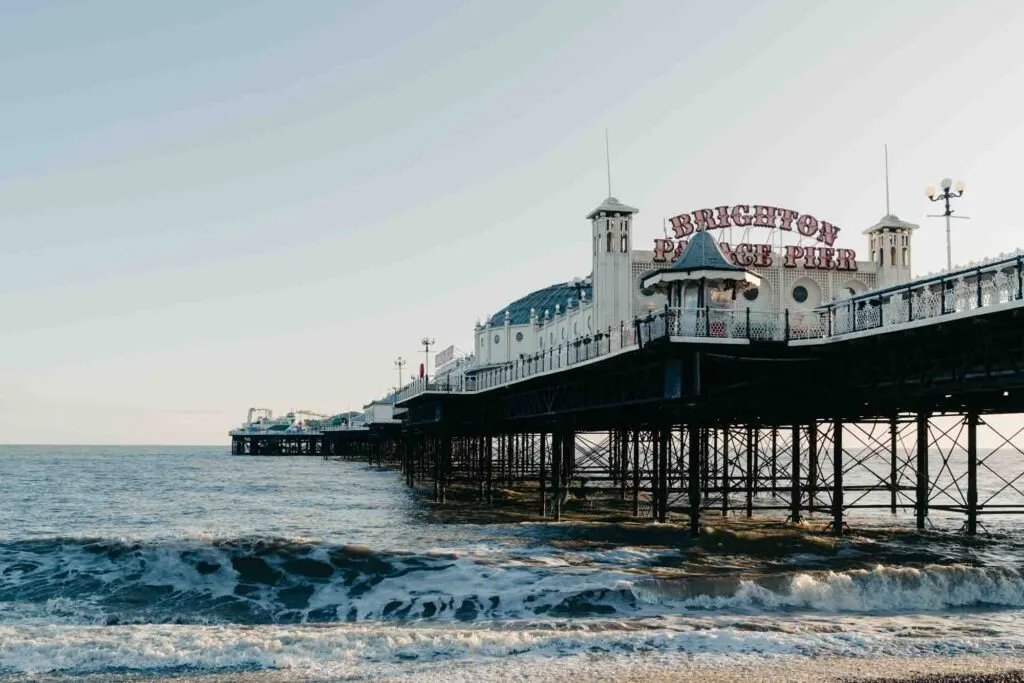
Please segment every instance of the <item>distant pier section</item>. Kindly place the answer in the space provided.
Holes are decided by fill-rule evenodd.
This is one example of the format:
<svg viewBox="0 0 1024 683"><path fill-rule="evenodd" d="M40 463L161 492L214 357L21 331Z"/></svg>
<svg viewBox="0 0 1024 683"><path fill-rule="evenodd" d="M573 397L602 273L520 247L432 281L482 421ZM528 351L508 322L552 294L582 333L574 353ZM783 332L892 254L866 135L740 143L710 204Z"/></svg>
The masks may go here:
<svg viewBox="0 0 1024 683"><path fill-rule="evenodd" d="M362 412L351 411L330 416L304 410L289 412L277 418L269 408L250 408L245 423L230 432L233 455L271 456L282 455L372 455L377 445L391 440L401 423L395 416L394 396L390 395L381 400L371 401Z"/></svg>

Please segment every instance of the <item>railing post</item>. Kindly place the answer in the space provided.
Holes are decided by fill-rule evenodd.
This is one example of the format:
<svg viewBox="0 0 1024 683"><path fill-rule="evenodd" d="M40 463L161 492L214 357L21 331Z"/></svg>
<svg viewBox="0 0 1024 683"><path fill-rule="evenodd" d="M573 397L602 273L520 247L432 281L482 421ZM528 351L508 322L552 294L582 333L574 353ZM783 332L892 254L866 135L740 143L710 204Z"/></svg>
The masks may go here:
<svg viewBox="0 0 1024 683"><path fill-rule="evenodd" d="M945 314L946 312L945 300L946 298L946 291L945 280L943 277L940 281L940 315Z"/></svg>
<svg viewBox="0 0 1024 683"><path fill-rule="evenodd" d="M981 308L983 304L982 297L983 297L982 288L982 273L980 268L978 268L976 273L977 283L977 308Z"/></svg>
<svg viewBox="0 0 1024 683"><path fill-rule="evenodd" d="M789 311L788 307L785 311L784 320L784 341L788 342L790 338L790 318Z"/></svg>
<svg viewBox="0 0 1024 683"><path fill-rule="evenodd" d="M710 323L709 308L707 304L705 304L704 314L705 330L705 337L710 337Z"/></svg>
<svg viewBox="0 0 1024 683"><path fill-rule="evenodd" d="M624 338L624 329L625 321L620 321L620 344L619 348L621 349L625 347ZM609 344L611 343L609 340Z"/></svg>
<svg viewBox="0 0 1024 683"><path fill-rule="evenodd" d="M826 310L827 321L828 337L832 337L832 324L833 314L835 310L834 308L830 308Z"/></svg>
<svg viewBox="0 0 1024 683"><path fill-rule="evenodd" d="M1024 273L1022 273L1022 262L1021 257L1018 256L1016 263L1016 271L1018 288L1017 297L1015 297L1019 300L1024 297Z"/></svg>
<svg viewBox="0 0 1024 683"><path fill-rule="evenodd" d="M745 309L745 313L746 338L750 341L750 322L751 310L749 306Z"/></svg>
<svg viewBox="0 0 1024 683"><path fill-rule="evenodd" d="M850 303L852 323L852 331L855 332L857 331L857 310L855 301Z"/></svg>
<svg viewBox="0 0 1024 683"><path fill-rule="evenodd" d="M908 314L908 318L907 322L913 321L912 292L909 286L907 290Z"/></svg>
<svg viewBox="0 0 1024 683"><path fill-rule="evenodd" d="M878 326L879 328L883 327L884 320L883 319L883 313L884 309L883 306L882 295L879 295L878 300L878 306L879 312L878 321L879 319Z"/></svg>

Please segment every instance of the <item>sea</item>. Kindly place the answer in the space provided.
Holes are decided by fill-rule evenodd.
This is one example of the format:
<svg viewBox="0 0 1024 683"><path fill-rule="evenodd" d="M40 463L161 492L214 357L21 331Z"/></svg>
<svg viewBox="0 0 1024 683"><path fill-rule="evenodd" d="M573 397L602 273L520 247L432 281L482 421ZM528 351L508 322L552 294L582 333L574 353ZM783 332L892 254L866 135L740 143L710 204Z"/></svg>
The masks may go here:
<svg viewBox="0 0 1024 683"><path fill-rule="evenodd" d="M984 535L969 540L951 528L916 532L910 511L893 516L884 510L852 518L848 534L837 540L822 532L823 518L801 527L706 518L707 534L695 541L686 536L684 525L578 522L446 523L395 472L361 463L308 457L231 457L227 447L131 447L1 446L0 451L0 678L16 680L410 680L433 681L658 679L688 671L753 671L832 659L870 663L1024 658L1024 532L1016 517L987 522ZM997 476L985 469L983 486L1001 487Z"/></svg>

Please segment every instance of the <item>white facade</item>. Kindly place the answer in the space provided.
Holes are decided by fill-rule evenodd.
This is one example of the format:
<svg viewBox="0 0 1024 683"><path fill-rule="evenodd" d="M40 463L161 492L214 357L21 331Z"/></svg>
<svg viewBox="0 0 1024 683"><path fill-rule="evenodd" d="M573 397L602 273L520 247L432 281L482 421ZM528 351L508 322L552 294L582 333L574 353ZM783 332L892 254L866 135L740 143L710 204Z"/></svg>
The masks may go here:
<svg viewBox="0 0 1024 683"><path fill-rule="evenodd" d="M668 302L664 294L642 291L641 282L645 274L671 265L671 261L655 263L653 250L633 249L633 217L638 211L610 197L586 216L591 224L592 272L589 277L565 281L527 295L475 327L474 353L458 364L443 370L438 380L484 368L499 366L580 339L592 338L596 334L615 334L638 318L665 307ZM715 300L714 308L749 309L752 313L810 315L816 307L864 292L909 281L911 276L911 238L916 226L889 215L863 233L868 237L869 260L857 260L855 270L808 268L801 262L785 266L785 246L779 243L771 248L771 266L746 266L762 280L760 286L748 288L731 300ZM696 306L696 291L690 286L673 305L691 309Z"/></svg>

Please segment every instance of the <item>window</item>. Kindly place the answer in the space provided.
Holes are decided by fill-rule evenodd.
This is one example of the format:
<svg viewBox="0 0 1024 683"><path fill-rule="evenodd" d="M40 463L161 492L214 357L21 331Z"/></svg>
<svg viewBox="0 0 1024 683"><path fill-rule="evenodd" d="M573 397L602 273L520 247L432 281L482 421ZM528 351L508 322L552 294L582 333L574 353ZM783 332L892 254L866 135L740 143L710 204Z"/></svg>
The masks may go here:
<svg viewBox="0 0 1024 683"><path fill-rule="evenodd" d="M498 334L497 333L494 337L494 342L495 344L499 344L500 342L500 335Z"/></svg>
<svg viewBox="0 0 1024 683"><path fill-rule="evenodd" d="M747 288L743 293L743 295L746 300L751 302L756 301L759 295L759 288Z"/></svg>
<svg viewBox="0 0 1024 683"><path fill-rule="evenodd" d="M896 248L894 245L890 250L890 265L895 266L897 262L896 259Z"/></svg>
<svg viewBox="0 0 1024 683"><path fill-rule="evenodd" d="M578 321L574 323L573 331L574 329L574 336L579 336L579 325Z"/></svg>
<svg viewBox="0 0 1024 683"><path fill-rule="evenodd" d="M802 285L798 285L793 288L792 295L793 299L798 303L804 303L808 298L808 292L806 288Z"/></svg>
<svg viewBox="0 0 1024 683"><path fill-rule="evenodd" d="M566 328L564 327L562 328L561 329L561 339L564 340L566 339Z"/></svg>
<svg viewBox="0 0 1024 683"><path fill-rule="evenodd" d="M522 342L523 340L523 336L522 332L517 332L515 338L517 343L518 342Z"/></svg>
<svg viewBox="0 0 1024 683"><path fill-rule="evenodd" d="M620 248L622 253L627 253L628 247L628 239L626 234L622 234L620 241Z"/></svg>
<svg viewBox="0 0 1024 683"><path fill-rule="evenodd" d="M611 253L612 249L612 233L609 231L606 236L606 251Z"/></svg>
<svg viewBox="0 0 1024 683"><path fill-rule="evenodd" d="M586 323L587 330L588 332L592 331L592 321L590 316L588 316Z"/></svg>
<svg viewBox="0 0 1024 683"><path fill-rule="evenodd" d="M555 342L555 336L554 332L551 332L549 337L549 341L551 346L554 346Z"/></svg>
<svg viewBox="0 0 1024 683"><path fill-rule="evenodd" d="M908 266L908 251L907 247L903 247L902 251L902 255L901 266Z"/></svg>

